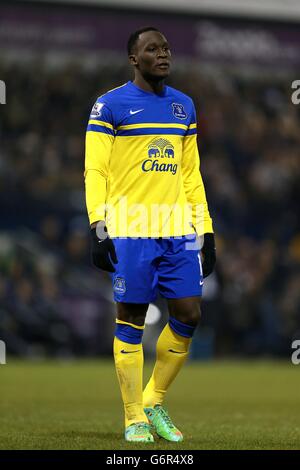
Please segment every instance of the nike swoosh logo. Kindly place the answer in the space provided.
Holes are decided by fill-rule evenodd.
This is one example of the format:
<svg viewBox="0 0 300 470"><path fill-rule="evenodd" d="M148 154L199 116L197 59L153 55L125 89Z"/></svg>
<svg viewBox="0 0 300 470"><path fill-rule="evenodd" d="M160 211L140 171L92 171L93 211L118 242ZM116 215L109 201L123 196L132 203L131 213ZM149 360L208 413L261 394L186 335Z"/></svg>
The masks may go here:
<svg viewBox="0 0 300 470"><path fill-rule="evenodd" d="M140 112L144 110L145 109L141 109L134 111L130 110L130 114L133 115Z"/></svg>
<svg viewBox="0 0 300 470"><path fill-rule="evenodd" d="M204 281L200 281L199 285L200 283L200 286L204 284Z"/></svg>
<svg viewBox="0 0 300 470"><path fill-rule="evenodd" d="M182 354L185 352L183 351L177 351L170 349L168 351L173 353Z"/></svg>
<svg viewBox="0 0 300 470"><path fill-rule="evenodd" d="M139 350L131 351L129 351L121 350L121 353L126 354L137 352L139 352Z"/></svg>

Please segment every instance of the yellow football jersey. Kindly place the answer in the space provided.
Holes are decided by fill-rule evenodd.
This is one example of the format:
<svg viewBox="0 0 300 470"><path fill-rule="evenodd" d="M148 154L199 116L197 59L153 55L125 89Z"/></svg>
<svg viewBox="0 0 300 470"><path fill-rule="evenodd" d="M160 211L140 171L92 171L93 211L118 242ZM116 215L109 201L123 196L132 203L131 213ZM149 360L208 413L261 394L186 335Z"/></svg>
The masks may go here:
<svg viewBox="0 0 300 470"><path fill-rule="evenodd" d="M161 94L144 91L130 81L122 86L110 91L98 98L92 110L88 124L86 136L85 179L87 208L90 223L105 219L109 235L113 237L139 237L182 236L196 232L200 235L213 231L212 222L208 209L203 183L200 172L200 163L197 145L196 116L193 101L188 96L169 86L165 86Z"/></svg>

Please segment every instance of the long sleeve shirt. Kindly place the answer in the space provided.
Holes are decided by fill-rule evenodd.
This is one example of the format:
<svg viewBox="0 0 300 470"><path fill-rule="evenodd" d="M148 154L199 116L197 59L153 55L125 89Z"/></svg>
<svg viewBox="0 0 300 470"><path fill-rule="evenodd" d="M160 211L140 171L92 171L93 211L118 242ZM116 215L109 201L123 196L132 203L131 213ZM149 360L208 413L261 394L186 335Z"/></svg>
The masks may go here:
<svg viewBox="0 0 300 470"><path fill-rule="evenodd" d="M213 231L212 222L209 212L203 183L200 171L200 162L197 144L197 130L195 109L192 99L183 93L166 85L161 94L144 91L130 81L125 84L106 93L97 99L90 116L86 134L85 178L86 202L90 224L99 220L105 220L109 235L113 237L163 237L187 235L195 232L199 235Z"/></svg>

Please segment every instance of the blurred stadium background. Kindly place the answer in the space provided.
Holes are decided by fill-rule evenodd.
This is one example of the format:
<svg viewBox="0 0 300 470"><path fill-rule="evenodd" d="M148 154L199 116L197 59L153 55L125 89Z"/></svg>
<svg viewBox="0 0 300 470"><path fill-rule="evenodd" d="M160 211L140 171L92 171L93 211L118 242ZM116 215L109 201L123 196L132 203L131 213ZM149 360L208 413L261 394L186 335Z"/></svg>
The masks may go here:
<svg viewBox="0 0 300 470"><path fill-rule="evenodd" d="M114 307L110 282L107 275L91 268L89 257L89 229L85 206L83 176L85 127L94 100L105 91L132 78L126 55L126 42L130 33L141 26L152 25L161 29L170 41L174 57L173 72L168 83L192 96L197 106L202 169L217 239L218 262L216 271L205 283L202 323L193 342L192 359L207 359L221 357L290 357L292 340L300 338L300 242L299 205L300 107L291 103L291 83L300 77L300 8L298 2L214 0L180 2L175 0L77 1L58 2L2 1L0 7L0 79L6 83L6 105L0 105L0 339L6 342L8 356L26 358L54 357L59 358L111 356L111 345L114 327ZM145 349L148 358L154 352L156 337L167 317L165 304L160 300L150 309L145 337Z"/></svg>

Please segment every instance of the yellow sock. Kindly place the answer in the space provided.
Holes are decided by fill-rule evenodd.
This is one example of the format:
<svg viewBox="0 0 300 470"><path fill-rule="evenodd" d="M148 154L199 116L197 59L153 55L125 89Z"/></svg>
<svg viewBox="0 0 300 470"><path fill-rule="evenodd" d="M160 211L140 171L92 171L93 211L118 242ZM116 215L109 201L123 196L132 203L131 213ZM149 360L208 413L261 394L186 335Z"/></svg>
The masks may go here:
<svg viewBox="0 0 300 470"><path fill-rule="evenodd" d="M113 344L115 365L124 405L125 417L125 427L137 422L149 422L143 410L143 361L144 363L142 343L134 344L122 340L115 336ZM128 334L131 334L133 330L143 330L145 327L137 327L131 324L117 320L117 328L126 330L121 332L118 336L128 340Z"/></svg>
<svg viewBox="0 0 300 470"><path fill-rule="evenodd" d="M158 339L156 350L156 361L152 375L143 393L143 399L144 407L152 407L156 404L162 404L166 392L169 387L177 375L184 363L188 355L189 347L191 342L191 338L181 336L177 334L170 328L169 324L167 324Z"/></svg>

